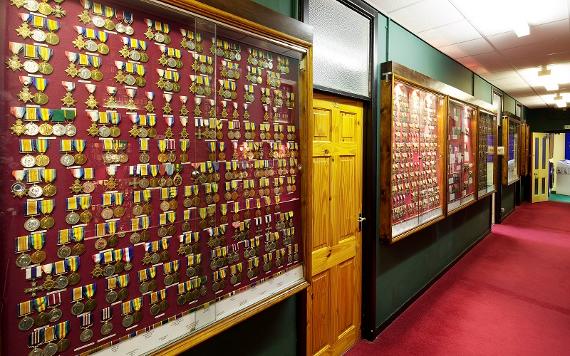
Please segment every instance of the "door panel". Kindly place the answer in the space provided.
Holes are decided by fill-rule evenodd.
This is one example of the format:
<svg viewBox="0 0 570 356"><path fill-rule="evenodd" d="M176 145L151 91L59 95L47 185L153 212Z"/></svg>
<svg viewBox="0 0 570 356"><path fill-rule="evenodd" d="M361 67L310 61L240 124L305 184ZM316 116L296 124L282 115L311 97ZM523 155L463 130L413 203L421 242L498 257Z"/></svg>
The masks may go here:
<svg viewBox="0 0 570 356"><path fill-rule="evenodd" d="M532 142L532 175L531 179L532 195L532 203L539 202L548 201L548 172L549 142L548 134L542 133L533 133Z"/></svg>
<svg viewBox="0 0 570 356"><path fill-rule="evenodd" d="M316 96L313 102L312 183L311 190L312 227L311 276L312 284L308 291L307 324L307 353L311 355L341 355L360 338L361 268L361 235L358 224L362 203L362 121L363 109L360 103L332 97Z"/></svg>

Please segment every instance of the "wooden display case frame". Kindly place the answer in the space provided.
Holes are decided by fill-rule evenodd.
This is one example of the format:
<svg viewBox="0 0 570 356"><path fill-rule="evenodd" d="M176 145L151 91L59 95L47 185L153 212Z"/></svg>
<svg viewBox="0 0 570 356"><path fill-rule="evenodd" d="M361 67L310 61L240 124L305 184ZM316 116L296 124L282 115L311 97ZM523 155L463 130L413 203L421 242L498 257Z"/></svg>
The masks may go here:
<svg viewBox="0 0 570 356"><path fill-rule="evenodd" d="M520 149L521 165L519 173L519 177L525 177L530 174L529 170L530 160L530 127L524 120L521 124L521 145Z"/></svg>
<svg viewBox="0 0 570 356"><path fill-rule="evenodd" d="M450 212L447 211L447 184L442 184L440 191L440 197L442 204L442 216L430 220L396 236L392 236L392 202L391 187L392 165L392 130L393 90L394 80L398 80L427 91L444 96L444 121L440 127L440 148L442 171L447 178L448 148L448 142L447 138L448 130L447 124L448 120L447 114L450 99L475 107L475 132L477 132L478 113L480 109L495 115L496 111L491 104L476 98L456 88L429 77L395 62L390 61L381 64L381 106L379 132L380 151L379 176L380 193L379 224L379 234L381 241L390 244L405 238L444 219L448 216L478 201L477 190L475 192L475 199ZM497 167L495 166L494 173L496 182L497 178ZM478 178L476 173L475 178L476 187ZM474 139L471 144L476 144Z"/></svg>
<svg viewBox="0 0 570 356"><path fill-rule="evenodd" d="M470 130L473 132L471 142L471 148L474 153L475 151L475 159L474 163L476 172L478 169L478 130L479 108L475 105L463 100L459 100L453 97L449 97L447 108L448 110L446 119L449 120L449 101L453 101L462 105L471 107L473 110L473 117L470 122ZM447 188L450 184L446 183L446 201L447 217L473 204L479 199L477 189L479 176L475 173L474 178L474 184L476 188L473 194L473 199L450 210L447 208L449 204L447 200L448 195ZM449 159L448 155L449 141L446 147L446 162L449 163L448 159ZM449 135L449 127L448 125L446 135ZM450 165L446 164L446 173L449 166ZM446 174L446 182L448 182L448 175Z"/></svg>
<svg viewBox="0 0 570 356"><path fill-rule="evenodd" d="M436 90L440 83L420 73L393 62L382 63L381 104L381 112L379 140L382 144L380 148L380 235L382 240L392 244L445 218L446 213L445 204L446 189L444 183L440 182L440 199L442 212L441 216L432 219L400 234L392 237L392 200L391 189L392 167L392 122L394 81L400 81L412 86L441 96L443 94ZM447 174L445 151L447 147L447 120L439 119L444 121L439 127L438 135L440 142L439 149L441 175ZM443 107L441 111L444 117L447 113L448 100L444 94Z"/></svg>
<svg viewBox="0 0 570 356"><path fill-rule="evenodd" d="M300 174L301 182L301 217L302 221L301 242L303 253L303 280L246 308L219 320L204 328L184 338L172 341L159 350L150 354L177 355L239 323L304 290L309 286L307 276L310 276L310 262L311 240L308 236L311 225L311 202L306 199L312 172L308 157L312 154L307 139L309 135L309 119L312 115L313 77L312 62L312 27L247 0L236 0L229 2L221 0L128 0L119 2L112 0L110 2L128 6L135 6L146 11L156 11L159 7L167 11L176 11L173 21L190 17L201 17L215 24L264 41L270 46L274 44L303 54L300 64L298 88L299 92L296 104L299 109L300 126L299 131L301 153L299 159L304 172Z"/></svg>
<svg viewBox="0 0 570 356"><path fill-rule="evenodd" d="M502 130L502 145L504 148L504 154L502 158L502 186L508 186L518 182L521 178L521 131L522 123L521 119L513 114L504 111L501 124ZM517 164L517 168L518 178L510 182L509 183L508 176L508 165L509 139L509 128L511 121L517 125L518 138L517 147L518 153L516 160Z"/></svg>
<svg viewBox="0 0 570 356"><path fill-rule="evenodd" d="M496 119L496 114L492 111L487 110L479 108L477 115L478 135L479 133L479 125L481 113L485 113L489 115L493 116L493 120L495 124L493 128L493 136L495 137L494 142L494 149L493 170L492 175L493 173L494 188L493 190L484 194L478 194L478 199L484 198L496 192L499 183L498 180L498 169L497 169L499 162L497 148L498 150L498 141L499 137L498 132L498 123ZM479 179L479 176L476 178Z"/></svg>

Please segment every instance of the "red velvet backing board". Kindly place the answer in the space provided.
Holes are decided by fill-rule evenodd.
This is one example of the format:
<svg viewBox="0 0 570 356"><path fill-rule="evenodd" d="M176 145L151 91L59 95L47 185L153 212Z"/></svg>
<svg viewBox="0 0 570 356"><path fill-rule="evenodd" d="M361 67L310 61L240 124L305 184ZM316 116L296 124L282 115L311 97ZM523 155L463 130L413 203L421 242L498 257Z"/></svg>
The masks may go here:
<svg viewBox="0 0 570 356"><path fill-rule="evenodd" d="M23 86L19 77L30 75L23 69L14 71L4 67L3 108L0 134L3 144L1 156L2 199L3 251L3 311L2 320L3 350L5 354L26 354L34 349L28 347L32 334L40 337L39 348L45 349L44 334L63 329L53 327L68 322L69 330L66 338L70 344L63 353L71 355L105 347L137 331L188 311L301 264L301 231L300 176L297 168L299 133L298 106L287 107L286 92L299 96L297 85L299 61L294 58L287 58L289 71L280 73L278 63L284 56L227 39L230 44L238 45L241 58L230 62L239 65L240 78L235 81L237 94L234 100L224 100L219 93L225 59L209 52L218 29L213 23L188 17L188 21L182 24L168 20L168 14L148 14L110 4L108 13L115 24L126 14L132 13L134 34L130 36L106 30L109 53L100 55L102 81L83 81L66 73L69 63L69 52L88 54L72 44L78 35L75 26L103 31L92 23L82 24L79 17L84 5L89 5L89 16L94 17L92 4L73 0L66 0L59 5L67 13L61 19L51 14L46 17L59 22L59 44L47 46L54 51L49 61L54 73L42 77L48 80L45 92L50 100L40 108L56 110L62 109L61 99L67 91L61 81L75 82L76 117L72 124L78 129L74 137L49 135L47 154L51 162L44 168L56 170L56 195L47 199L53 199L55 225L46 230L44 267L61 260L57 255L59 230L73 227L66 222L67 211L66 198L73 196L70 187L74 183L73 168L61 165L60 143L66 139L86 139L84 168L94 168L96 188L91 194L93 219L85 226L84 243L86 250L79 258L80 283L63 289L37 290L35 296L25 291L33 285L26 277L27 269L16 266L16 238L29 234L24 227L26 219L24 206L29 197L14 197L10 186L17 181L12 172L24 169L20 161L25 154L19 151L21 139L36 139L41 136L16 135L11 132L19 107L39 107L31 103L25 104L17 98ZM147 25L146 18L169 25L170 48L181 49L182 67L178 69L181 92L171 94L171 105L174 121L172 128L176 159L174 168L180 169L181 184L173 187L177 192L175 213L174 232L168 236L168 261L179 260L179 281L166 288L167 308L156 317L151 314L150 293L140 293L138 271L151 266L143 264L145 243L132 243L133 192L143 190L133 184L130 168L139 165L139 139L128 134L133 125L127 112L146 115L147 92L153 92L157 136L148 140L150 165L159 165L159 175L163 174L166 165L158 161L158 141L164 138L167 128L163 107L166 102L163 90L158 88L159 70L167 68L159 63L162 52L159 44L146 38ZM128 295L124 303L142 296L142 318L127 329L121 325L123 318L120 301L110 304L105 300L108 285L106 277L94 278L91 274L95 267L94 255L100 252L95 247L97 236L96 225L105 222L101 215L103 193L111 191L104 184L109 178L104 160L103 140L88 134L91 121L86 104L88 97L87 84L94 84L99 113L109 110L103 106L112 87L117 88L116 100L123 104L128 101L127 88L115 80L117 70L116 61L128 62L118 53L123 46L123 36L145 41L149 61L144 64L146 85L136 89L133 101L138 109L118 108L120 136L115 139L127 142L128 162L117 164L117 187L112 190L123 194L125 213L119 220L118 231L125 233L111 250L123 250L131 246L133 269L120 275L129 274ZM202 255L198 270L206 292L190 303L177 304L178 284L188 281L186 256L178 252L180 245L179 236L183 233L185 186L199 185L198 205L191 208L186 227L200 234L193 251ZM201 96L191 92L194 58L190 51L181 47L181 26L201 34L203 50L200 54L212 57L211 96ZM44 326L19 331L18 304L46 296L51 300L61 300L62 317ZM255 122L257 135L252 139L245 139L244 98L251 49L273 61L273 69L260 67L262 82L254 85L254 101L247 106L251 122ZM13 43L43 45L31 39L18 36L16 30L24 22L20 14L28 14L31 0L19 8L8 1L2 2L6 16L2 47L5 61L12 56ZM225 234L221 235L218 243L221 248L237 249L238 257L234 262L219 264L227 272L224 288L213 291L214 274L221 267L211 268L212 249L208 227L214 228L226 225ZM212 225L204 226L198 209L208 206L205 183L196 174L201 164L218 168L218 196ZM82 328L85 317L72 315L72 289L95 283L95 306L89 327ZM201 98L201 117L206 118L212 103L215 107L215 117L221 120L222 139L197 138L195 114L196 98ZM159 241L160 187L150 188L152 212L150 216L149 242ZM186 97L188 141L188 162L181 163L181 95ZM248 278L248 240L258 237L259 243L255 257L260 258L257 273L252 278ZM279 72L280 85L271 89L271 104L267 105L268 117L261 101L263 88L269 88L268 71ZM244 165L248 177L226 177L226 158ZM107 338L101 334L102 309L111 306L113 330ZM235 103L237 104L240 138L228 138L228 119L232 119ZM259 194L260 170L255 164L265 164L270 190ZM233 197L226 199L226 180L237 182L237 214ZM161 261L156 267L156 292L165 289L163 266ZM245 198L243 179L255 180L255 197ZM230 283L230 265L242 263L238 284ZM249 221L250 227L240 238L237 232L240 222ZM79 340L83 329L91 329L94 335L86 342ZM283 105L277 106L274 89L283 90ZM228 204L227 224L223 224L220 204ZM267 136L260 138L260 124L270 124ZM280 125L284 135L276 137L275 125ZM225 158L220 156L220 141L225 145ZM293 228L294 232L289 242L284 233ZM211 144L215 144L215 159L209 155ZM265 242L278 236L274 248ZM46 279L45 274L35 282L40 287ZM258 145L262 152L261 156L251 151ZM38 312L32 309L30 316L37 320ZM280 192L275 191L280 177L282 181ZM22 64L26 59L21 51L18 56ZM264 271L264 257L271 263ZM276 264L277 256L282 254L280 266ZM216 40L227 40L219 35ZM37 91L30 85L32 94ZM52 8L57 4L50 0ZM228 117L224 112L224 101Z"/></svg>

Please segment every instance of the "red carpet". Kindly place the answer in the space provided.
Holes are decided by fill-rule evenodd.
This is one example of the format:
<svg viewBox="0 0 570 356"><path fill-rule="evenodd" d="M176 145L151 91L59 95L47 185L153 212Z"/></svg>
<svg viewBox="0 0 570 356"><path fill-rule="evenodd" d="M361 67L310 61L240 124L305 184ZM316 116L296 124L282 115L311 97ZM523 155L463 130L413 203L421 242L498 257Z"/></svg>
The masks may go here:
<svg viewBox="0 0 570 356"><path fill-rule="evenodd" d="M418 299L372 342L361 341L346 354L351 356L364 355L499 355L503 356L518 355L570 355L570 204L551 202L520 206L502 225L495 225L492 233L476 246Z"/></svg>

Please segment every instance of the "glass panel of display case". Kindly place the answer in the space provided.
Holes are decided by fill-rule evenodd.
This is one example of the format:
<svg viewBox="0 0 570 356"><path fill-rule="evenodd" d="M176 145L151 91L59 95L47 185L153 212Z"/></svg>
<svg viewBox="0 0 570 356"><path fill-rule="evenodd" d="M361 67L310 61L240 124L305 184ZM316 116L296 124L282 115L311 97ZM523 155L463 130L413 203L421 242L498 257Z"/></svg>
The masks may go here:
<svg viewBox="0 0 570 356"><path fill-rule="evenodd" d="M519 155L519 129L520 125L516 122L509 120L508 129L508 156L507 164L508 184L511 184L519 179L519 171L518 167Z"/></svg>
<svg viewBox="0 0 570 356"><path fill-rule="evenodd" d="M496 116L490 113L480 110L478 128L478 150L479 154L478 161L478 195L483 196L494 191L495 191L495 175L496 153L495 148L497 144L497 131Z"/></svg>
<svg viewBox="0 0 570 356"><path fill-rule="evenodd" d="M476 130L473 129L475 120L475 110L473 107L451 100L450 99L448 113L448 211L452 211L475 199L475 153L473 147L474 142L472 138Z"/></svg>
<svg viewBox="0 0 570 356"><path fill-rule="evenodd" d="M14 1L5 3L7 13L5 38L10 49L1 89L6 102L4 147L20 147L20 152L3 151L1 180L14 185L3 192L4 260L15 263L4 284L11 287L3 296L10 328L4 326L4 335L14 346L13 354L42 354L49 341L51 353L77 354L101 348L185 315L206 304L210 305L275 276L295 271L296 280L282 282L294 285L302 268L299 133L299 88L301 51L182 11L150 10L147 1L97 2L87 1L58 2ZM218 312L214 305L211 316L200 328L241 310L237 307Z"/></svg>
<svg viewBox="0 0 570 356"><path fill-rule="evenodd" d="M392 237L402 234L442 215L441 198L441 170L440 165L439 118L444 108L443 97L395 79L393 95L392 130Z"/></svg>

